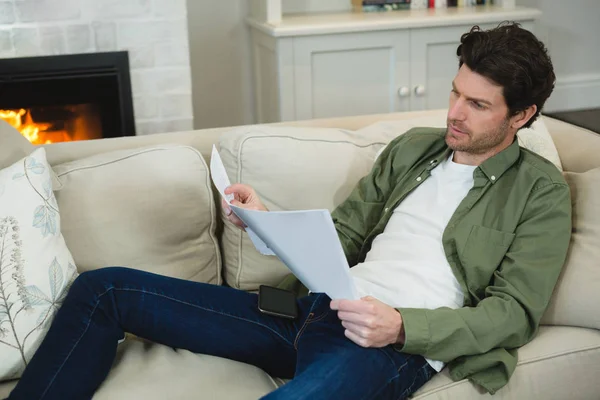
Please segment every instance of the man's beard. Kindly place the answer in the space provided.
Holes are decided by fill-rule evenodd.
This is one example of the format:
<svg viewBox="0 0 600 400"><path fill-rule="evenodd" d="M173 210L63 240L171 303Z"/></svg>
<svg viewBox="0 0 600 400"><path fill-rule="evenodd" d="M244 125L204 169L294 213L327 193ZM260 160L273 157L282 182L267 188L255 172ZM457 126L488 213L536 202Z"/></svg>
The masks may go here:
<svg viewBox="0 0 600 400"><path fill-rule="evenodd" d="M448 143L448 136L452 135L448 127L446 131L446 142L453 151L458 151L473 154L484 154L499 145L505 140L508 133L509 122L509 118L505 118L501 124L489 130L474 135L471 131L451 120L448 120L447 125L451 124L468 135L469 141L457 143Z"/></svg>

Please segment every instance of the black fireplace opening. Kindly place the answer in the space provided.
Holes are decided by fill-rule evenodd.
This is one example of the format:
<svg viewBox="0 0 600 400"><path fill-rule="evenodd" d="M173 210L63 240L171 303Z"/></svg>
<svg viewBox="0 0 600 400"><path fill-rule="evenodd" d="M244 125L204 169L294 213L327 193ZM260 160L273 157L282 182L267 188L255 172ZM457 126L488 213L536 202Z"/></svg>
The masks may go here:
<svg viewBox="0 0 600 400"><path fill-rule="evenodd" d="M116 52L0 59L0 118L6 121L18 130L34 144L44 144L57 142L94 139L135 135L135 127L128 53L124 51Z"/></svg>

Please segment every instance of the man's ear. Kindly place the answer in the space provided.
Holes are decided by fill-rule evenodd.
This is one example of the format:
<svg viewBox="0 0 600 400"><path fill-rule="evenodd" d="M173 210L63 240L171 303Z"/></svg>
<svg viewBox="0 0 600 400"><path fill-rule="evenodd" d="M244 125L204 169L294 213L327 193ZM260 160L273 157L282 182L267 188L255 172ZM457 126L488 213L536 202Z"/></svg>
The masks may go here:
<svg viewBox="0 0 600 400"><path fill-rule="evenodd" d="M537 109L537 105L533 104L526 109L515 114L511 119L511 128L518 130L530 120L532 116L536 113Z"/></svg>

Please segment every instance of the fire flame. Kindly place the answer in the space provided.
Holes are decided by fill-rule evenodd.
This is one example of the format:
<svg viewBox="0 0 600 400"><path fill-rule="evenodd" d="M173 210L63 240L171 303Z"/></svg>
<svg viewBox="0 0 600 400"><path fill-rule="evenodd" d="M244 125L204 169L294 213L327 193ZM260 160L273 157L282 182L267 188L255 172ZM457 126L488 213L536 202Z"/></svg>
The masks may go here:
<svg viewBox="0 0 600 400"><path fill-rule="evenodd" d="M71 139L67 133L63 131L47 131L51 128L52 124L48 123L35 123L33 120L29 111L24 109L17 110L0 110L0 119L4 120L16 129L33 144L47 144L62 141L71 141Z"/></svg>

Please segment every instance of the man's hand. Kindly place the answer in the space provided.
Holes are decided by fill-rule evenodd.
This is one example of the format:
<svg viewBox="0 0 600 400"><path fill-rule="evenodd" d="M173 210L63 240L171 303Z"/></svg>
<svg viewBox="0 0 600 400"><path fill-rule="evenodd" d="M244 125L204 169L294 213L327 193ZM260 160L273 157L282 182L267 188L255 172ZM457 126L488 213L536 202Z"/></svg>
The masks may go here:
<svg viewBox="0 0 600 400"><path fill-rule="evenodd" d="M338 318L342 321L342 325L346 328L344 335L357 344L363 347L384 347L390 344L399 343L404 343L405 335L402 319L400 313L395 309L370 296L366 296L358 300L332 300L330 305L331 309L338 311Z"/></svg>
<svg viewBox="0 0 600 400"><path fill-rule="evenodd" d="M260 200L254 189L248 185L242 184L233 184L226 188L224 192L226 195L233 194L234 198L231 202L231 204L242 208L264 211L269 211ZM224 213L228 220L241 229L245 230L245 225L233 212L225 200L221 198L221 205Z"/></svg>

